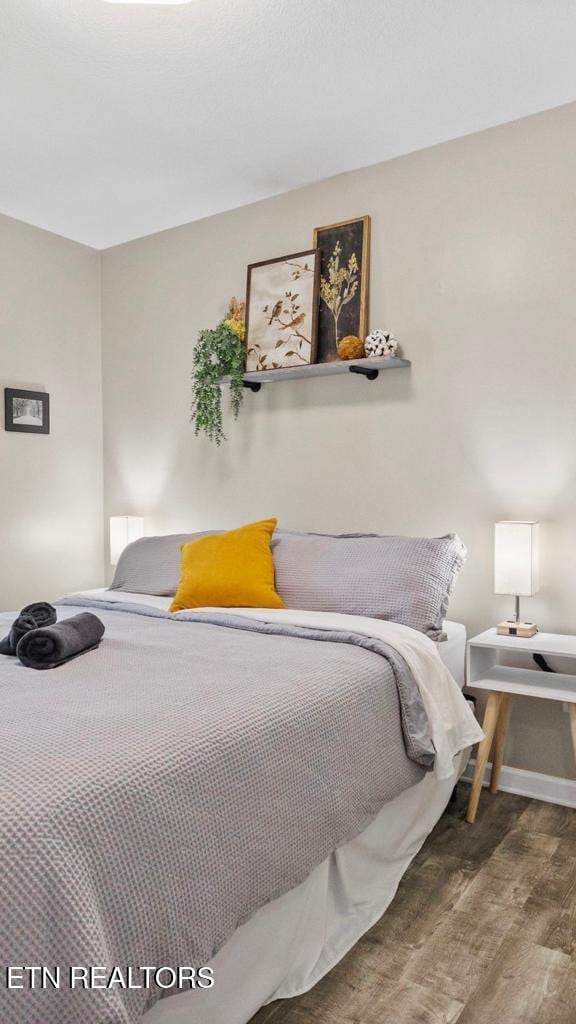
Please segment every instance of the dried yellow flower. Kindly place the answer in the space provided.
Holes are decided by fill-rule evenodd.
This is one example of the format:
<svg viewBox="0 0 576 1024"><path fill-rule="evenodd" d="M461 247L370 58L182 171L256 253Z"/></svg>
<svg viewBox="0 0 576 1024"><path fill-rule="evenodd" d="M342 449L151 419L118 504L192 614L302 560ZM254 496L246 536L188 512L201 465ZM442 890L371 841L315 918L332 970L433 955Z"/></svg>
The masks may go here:
<svg viewBox="0 0 576 1024"><path fill-rule="evenodd" d="M225 326L235 333L240 341L244 342L246 331L244 322L238 319L231 318L224 320Z"/></svg>

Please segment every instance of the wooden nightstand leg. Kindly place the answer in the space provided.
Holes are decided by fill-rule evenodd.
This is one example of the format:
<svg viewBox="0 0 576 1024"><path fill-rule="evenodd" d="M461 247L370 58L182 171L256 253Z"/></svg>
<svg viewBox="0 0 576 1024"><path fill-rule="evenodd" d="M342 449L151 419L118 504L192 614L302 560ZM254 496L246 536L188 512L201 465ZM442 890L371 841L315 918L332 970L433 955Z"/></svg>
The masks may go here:
<svg viewBox="0 0 576 1024"><path fill-rule="evenodd" d="M490 784L490 792L494 794L498 791L499 780L503 759L503 753L507 732L512 695L505 693L501 695L501 702L495 734L494 751Z"/></svg>
<svg viewBox="0 0 576 1024"><path fill-rule="evenodd" d="M573 746L575 755L576 757L576 704L570 702L569 707L569 712L571 731Z"/></svg>
<svg viewBox="0 0 576 1024"><path fill-rule="evenodd" d="M470 824L475 821L485 770L496 728L503 695L496 692L490 692L486 706L482 727L485 734L484 740L479 744L466 819Z"/></svg>

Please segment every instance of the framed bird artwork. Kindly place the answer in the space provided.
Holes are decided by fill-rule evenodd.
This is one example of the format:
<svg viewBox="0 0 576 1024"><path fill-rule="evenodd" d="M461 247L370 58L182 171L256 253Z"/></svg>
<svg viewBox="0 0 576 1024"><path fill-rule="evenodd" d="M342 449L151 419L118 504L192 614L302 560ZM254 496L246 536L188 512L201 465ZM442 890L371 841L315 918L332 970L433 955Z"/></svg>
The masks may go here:
<svg viewBox="0 0 576 1024"><path fill-rule="evenodd" d="M319 298L320 258L318 248L248 265L246 307L246 371L272 370L305 365L315 362L316 355Z"/></svg>

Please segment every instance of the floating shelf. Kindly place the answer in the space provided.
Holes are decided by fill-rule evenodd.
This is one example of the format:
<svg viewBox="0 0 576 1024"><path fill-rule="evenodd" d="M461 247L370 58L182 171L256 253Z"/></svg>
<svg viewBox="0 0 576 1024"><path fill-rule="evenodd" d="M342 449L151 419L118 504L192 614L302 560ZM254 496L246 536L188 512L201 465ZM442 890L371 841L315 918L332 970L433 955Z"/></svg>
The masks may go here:
<svg viewBox="0 0 576 1024"><path fill-rule="evenodd" d="M363 376L369 380L375 380L381 370L410 367L410 360L394 357L381 358L366 358L355 360L319 363L273 370L266 370L251 372L244 374L243 382L245 387L255 392L260 390L263 383L273 383L286 380L305 379L316 377L347 373L351 373ZM222 383L229 383L230 377L222 377Z"/></svg>

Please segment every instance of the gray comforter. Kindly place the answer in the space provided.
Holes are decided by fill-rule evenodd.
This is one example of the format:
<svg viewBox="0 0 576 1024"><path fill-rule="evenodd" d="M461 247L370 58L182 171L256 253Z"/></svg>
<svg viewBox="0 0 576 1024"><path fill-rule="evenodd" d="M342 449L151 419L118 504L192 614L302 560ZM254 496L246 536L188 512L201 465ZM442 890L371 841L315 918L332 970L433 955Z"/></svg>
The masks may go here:
<svg viewBox="0 0 576 1024"><path fill-rule="evenodd" d="M0 658L0 1019L3 1024L134 1024L163 992L157 988L68 989L69 965L156 967L206 964L237 927L259 907L302 881L316 864L363 829L384 804L418 781L434 757L417 689L404 663L384 644L359 636L260 623L232 616L212 620L196 612L182 622L158 611L116 606L98 612L107 629L99 648L49 673L37 673L8 658ZM60 967L60 988L30 988L30 975L23 975L21 988L7 990L7 965ZM73 606L59 608L60 617L79 611ZM8 625L11 617L0 616L0 630Z"/></svg>

